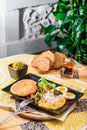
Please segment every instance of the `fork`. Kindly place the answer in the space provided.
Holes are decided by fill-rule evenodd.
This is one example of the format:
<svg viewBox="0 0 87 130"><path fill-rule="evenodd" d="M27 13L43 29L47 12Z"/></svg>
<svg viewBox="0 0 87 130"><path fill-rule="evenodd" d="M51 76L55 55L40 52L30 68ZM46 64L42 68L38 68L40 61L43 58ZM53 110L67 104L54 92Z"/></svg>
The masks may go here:
<svg viewBox="0 0 87 130"><path fill-rule="evenodd" d="M1 126L5 123L12 117L15 115L20 114L18 113L22 113L22 111L20 111L20 109L26 106L32 102L34 101L27 99L25 99L25 100L21 102L19 108L14 112L13 112L8 116L0 122L0 126Z"/></svg>

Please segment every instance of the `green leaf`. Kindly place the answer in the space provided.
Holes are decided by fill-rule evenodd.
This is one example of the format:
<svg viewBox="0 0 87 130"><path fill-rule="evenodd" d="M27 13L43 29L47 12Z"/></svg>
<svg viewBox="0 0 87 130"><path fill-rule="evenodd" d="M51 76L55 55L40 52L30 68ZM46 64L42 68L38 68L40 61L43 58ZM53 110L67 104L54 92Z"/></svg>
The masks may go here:
<svg viewBox="0 0 87 130"><path fill-rule="evenodd" d="M56 45L56 47L57 51L62 52L66 46L67 40L67 38L59 38L59 36L57 41L56 42L57 47Z"/></svg>
<svg viewBox="0 0 87 130"><path fill-rule="evenodd" d="M78 53L77 56L77 60L81 61L79 62L84 61L85 63L85 60L83 60L83 54L87 54L87 4L86 0L78 1L80 0L72 0L68 1L64 0L58 0L58 2L57 6L56 11L53 12L53 14L57 20L60 20L61 22L60 26L57 26L59 27L53 25L46 29L45 33L46 35L46 43L49 47L50 46L52 45L52 41L55 41L56 43L57 50L62 52L65 47L67 48L68 52L71 56L75 57L75 55L78 49L80 52L80 56ZM66 42L64 41L65 39L63 39L65 36L67 40L66 41Z"/></svg>
<svg viewBox="0 0 87 130"><path fill-rule="evenodd" d="M66 15L64 22L65 23L71 22L71 24L73 20L74 21L76 19L77 15L75 14L67 16Z"/></svg>
<svg viewBox="0 0 87 130"><path fill-rule="evenodd" d="M70 8L70 7L67 3L67 1L63 2L64 1L59 1L57 7L57 12L61 12L61 11L66 13Z"/></svg>
<svg viewBox="0 0 87 130"><path fill-rule="evenodd" d="M80 30L82 30L82 24L84 24L85 18L78 20L77 25L77 31Z"/></svg>
<svg viewBox="0 0 87 130"><path fill-rule="evenodd" d="M48 34L48 36L47 34L45 38L45 42L50 48L52 45L52 43L55 39L57 35L57 33L53 35Z"/></svg>
<svg viewBox="0 0 87 130"><path fill-rule="evenodd" d="M87 40L82 40L82 42L80 43L87 45Z"/></svg>
<svg viewBox="0 0 87 130"><path fill-rule="evenodd" d="M50 33L49 34L58 28L59 27L57 27L54 25L49 25L49 26L44 28L44 33L46 34Z"/></svg>
<svg viewBox="0 0 87 130"><path fill-rule="evenodd" d="M59 4L59 8L62 8L63 11L68 11L70 8L67 4L63 3L60 2ZM58 8L57 7L57 9L58 9Z"/></svg>
<svg viewBox="0 0 87 130"><path fill-rule="evenodd" d="M81 16L84 12L84 9L81 5L79 8L79 12Z"/></svg>
<svg viewBox="0 0 87 130"><path fill-rule="evenodd" d="M45 39L44 40L45 42L48 46L49 47L53 46L52 45L51 36L50 35L46 35Z"/></svg>
<svg viewBox="0 0 87 130"><path fill-rule="evenodd" d="M84 54L83 58L83 62L87 65L87 54Z"/></svg>
<svg viewBox="0 0 87 130"><path fill-rule="evenodd" d="M60 1L59 0L56 11L53 12L53 16L54 15L56 19L60 20L64 20L65 17L68 10L69 10L69 6L66 4Z"/></svg>
<svg viewBox="0 0 87 130"><path fill-rule="evenodd" d="M86 27L86 32L87 34L87 24L85 25ZM87 35L86 35L86 36L87 36Z"/></svg>
<svg viewBox="0 0 87 130"><path fill-rule="evenodd" d="M53 13L56 18L56 19L60 20L64 20L65 16L66 16L65 13L61 13L63 12L59 13L55 12Z"/></svg>

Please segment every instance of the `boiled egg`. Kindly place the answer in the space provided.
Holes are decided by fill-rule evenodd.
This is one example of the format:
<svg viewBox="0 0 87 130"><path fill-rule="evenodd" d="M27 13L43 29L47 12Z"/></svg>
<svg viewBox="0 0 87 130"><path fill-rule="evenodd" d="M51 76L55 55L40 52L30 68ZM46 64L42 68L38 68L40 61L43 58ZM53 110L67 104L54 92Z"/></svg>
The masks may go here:
<svg viewBox="0 0 87 130"><path fill-rule="evenodd" d="M62 93L64 93L68 91L68 88L63 86L59 86L58 88L57 86L57 90L58 90Z"/></svg>
<svg viewBox="0 0 87 130"><path fill-rule="evenodd" d="M66 99L71 100L75 98L75 94L71 92L67 92L63 94Z"/></svg>

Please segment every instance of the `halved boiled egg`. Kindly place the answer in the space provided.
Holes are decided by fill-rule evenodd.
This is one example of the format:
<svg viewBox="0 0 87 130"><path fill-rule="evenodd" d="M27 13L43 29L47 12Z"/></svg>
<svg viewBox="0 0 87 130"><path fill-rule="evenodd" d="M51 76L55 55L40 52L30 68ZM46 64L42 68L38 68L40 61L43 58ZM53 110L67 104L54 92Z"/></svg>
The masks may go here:
<svg viewBox="0 0 87 130"><path fill-rule="evenodd" d="M63 86L59 86L61 87L57 87L57 91L58 90L62 93L64 93L68 91L68 88Z"/></svg>
<svg viewBox="0 0 87 130"><path fill-rule="evenodd" d="M67 92L63 94L66 99L71 100L75 98L75 94L71 92Z"/></svg>

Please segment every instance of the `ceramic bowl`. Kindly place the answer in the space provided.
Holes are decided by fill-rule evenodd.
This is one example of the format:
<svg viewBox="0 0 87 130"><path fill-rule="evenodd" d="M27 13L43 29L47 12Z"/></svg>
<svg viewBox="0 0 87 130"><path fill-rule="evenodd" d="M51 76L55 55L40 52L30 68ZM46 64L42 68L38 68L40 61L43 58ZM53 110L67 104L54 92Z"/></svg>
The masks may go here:
<svg viewBox="0 0 87 130"><path fill-rule="evenodd" d="M8 71L9 69L10 76L16 80L23 78L26 74L28 69L28 65L24 64L24 67L23 68L19 70L15 70L12 66L12 63L8 65Z"/></svg>

